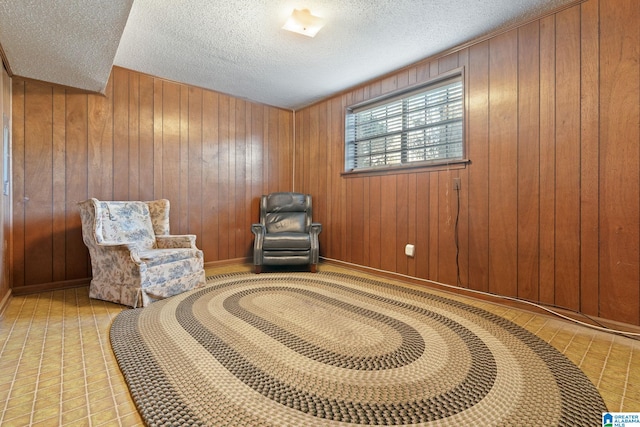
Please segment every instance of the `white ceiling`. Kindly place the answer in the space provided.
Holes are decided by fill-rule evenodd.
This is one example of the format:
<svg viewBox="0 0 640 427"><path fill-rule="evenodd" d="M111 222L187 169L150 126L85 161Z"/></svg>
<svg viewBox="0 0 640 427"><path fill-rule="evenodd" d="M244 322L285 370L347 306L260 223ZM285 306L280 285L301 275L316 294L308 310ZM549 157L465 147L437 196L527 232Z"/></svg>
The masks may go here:
<svg viewBox="0 0 640 427"><path fill-rule="evenodd" d="M16 75L96 92L104 90L113 65L287 109L297 109L341 91L494 31L535 17L576 0L213 0L0 0L0 43L12 73ZM322 17L326 23L314 39L281 30L285 20L294 8L309 8L314 15Z"/></svg>

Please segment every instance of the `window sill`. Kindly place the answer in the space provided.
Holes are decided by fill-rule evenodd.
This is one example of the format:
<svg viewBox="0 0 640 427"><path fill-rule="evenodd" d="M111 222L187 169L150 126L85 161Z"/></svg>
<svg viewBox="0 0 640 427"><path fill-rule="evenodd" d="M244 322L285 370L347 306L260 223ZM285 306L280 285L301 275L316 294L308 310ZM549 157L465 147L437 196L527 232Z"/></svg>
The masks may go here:
<svg viewBox="0 0 640 427"><path fill-rule="evenodd" d="M438 171L443 170L462 169L466 168L467 164L471 163L471 159L461 159L459 160L455 160L443 162L418 163L409 165L379 167L346 171L342 172L341 176L346 178L368 176L385 175L402 174L409 173Z"/></svg>

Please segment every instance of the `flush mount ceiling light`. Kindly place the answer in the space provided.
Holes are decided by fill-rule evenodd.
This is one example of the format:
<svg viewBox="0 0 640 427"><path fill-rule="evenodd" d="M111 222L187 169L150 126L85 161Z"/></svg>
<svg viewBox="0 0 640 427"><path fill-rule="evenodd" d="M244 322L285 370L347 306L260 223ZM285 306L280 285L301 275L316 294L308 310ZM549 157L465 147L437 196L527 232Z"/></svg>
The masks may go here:
<svg viewBox="0 0 640 427"><path fill-rule="evenodd" d="M285 24L282 28L283 29L300 34L310 37L314 37L322 27L324 25L323 20L319 17L312 15L308 9L299 10L295 8Z"/></svg>

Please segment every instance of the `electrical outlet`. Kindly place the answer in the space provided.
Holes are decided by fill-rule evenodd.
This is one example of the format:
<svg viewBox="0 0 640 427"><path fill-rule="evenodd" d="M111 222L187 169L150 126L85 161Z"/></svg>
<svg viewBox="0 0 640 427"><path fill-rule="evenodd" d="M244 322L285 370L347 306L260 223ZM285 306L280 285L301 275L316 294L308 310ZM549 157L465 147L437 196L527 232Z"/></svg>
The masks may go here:
<svg viewBox="0 0 640 427"><path fill-rule="evenodd" d="M456 190L460 190L461 188L461 179L460 177L457 177L453 178L453 189Z"/></svg>
<svg viewBox="0 0 640 427"><path fill-rule="evenodd" d="M414 257L415 255L415 246L411 244L407 244L405 247L405 255L409 256L410 257Z"/></svg>

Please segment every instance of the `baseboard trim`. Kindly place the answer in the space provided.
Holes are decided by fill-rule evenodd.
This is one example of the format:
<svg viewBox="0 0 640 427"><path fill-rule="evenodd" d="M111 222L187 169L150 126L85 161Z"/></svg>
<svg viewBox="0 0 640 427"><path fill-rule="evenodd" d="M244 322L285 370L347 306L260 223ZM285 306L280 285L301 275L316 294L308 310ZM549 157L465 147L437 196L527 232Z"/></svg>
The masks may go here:
<svg viewBox="0 0 640 427"><path fill-rule="evenodd" d="M13 294L16 296L28 295L41 292L61 290L80 287L89 285L91 278L81 278L83 279L78 279L45 283L33 285L21 286L12 288Z"/></svg>
<svg viewBox="0 0 640 427"><path fill-rule="evenodd" d="M630 324L573 311L559 307L547 306L541 303L521 299L513 300L507 300L498 294L480 293L472 289L444 284L426 279L412 277L400 273L396 273L333 259L326 258L322 257L322 262L328 264L339 266L343 268L350 269L373 275L384 277L403 282L427 287L454 294L489 302L545 316L556 319L562 318L530 304L537 304L543 306L548 309L577 321L592 325L596 327L603 326L612 330L607 332L614 333L616 331L634 333L640 333L640 326Z"/></svg>
<svg viewBox="0 0 640 427"><path fill-rule="evenodd" d="M12 296L12 291L10 288L7 293L4 297L0 303L0 320L3 316L3 314L5 310L8 306L11 300Z"/></svg>
<svg viewBox="0 0 640 427"><path fill-rule="evenodd" d="M211 261L204 263L204 268L210 268L221 267L240 264L246 264L252 262L252 258L247 257L245 258L237 258L226 260Z"/></svg>
<svg viewBox="0 0 640 427"><path fill-rule="evenodd" d="M18 296L28 295L43 292L75 288L90 285L91 277L85 278L45 283L32 285L20 286L12 288L13 295ZM215 261L205 263L204 267L207 268L217 267L249 262L250 258L238 258L234 259Z"/></svg>

